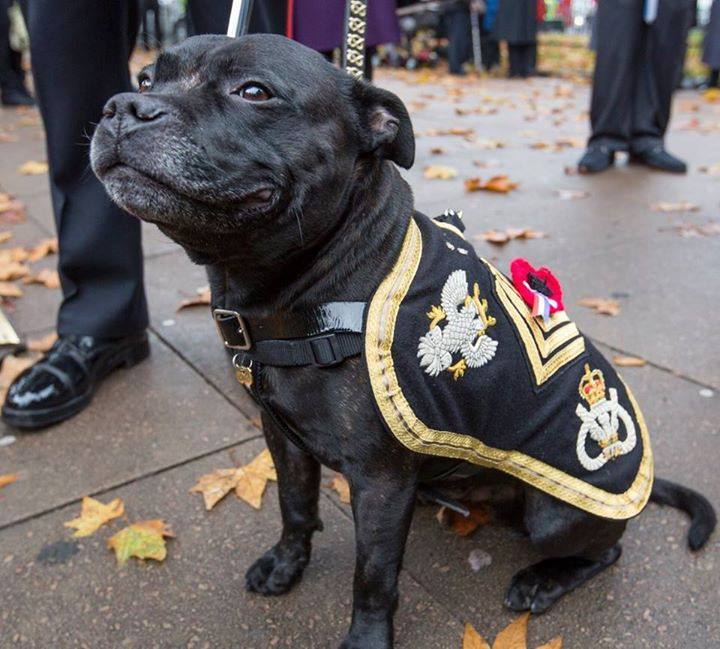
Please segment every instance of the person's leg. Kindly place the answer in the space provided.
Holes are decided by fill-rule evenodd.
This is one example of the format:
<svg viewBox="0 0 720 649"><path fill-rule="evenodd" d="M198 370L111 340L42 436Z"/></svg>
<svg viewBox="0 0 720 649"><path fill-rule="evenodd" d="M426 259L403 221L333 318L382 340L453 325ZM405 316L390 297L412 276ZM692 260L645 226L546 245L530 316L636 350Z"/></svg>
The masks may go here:
<svg viewBox="0 0 720 649"><path fill-rule="evenodd" d="M643 59L642 76L637 84L634 101L631 149L638 154L661 145L670 119L672 97L682 74L686 40L692 14L692 0L663 0L659 5L657 18L648 28Z"/></svg>
<svg viewBox="0 0 720 649"><path fill-rule="evenodd" d="M514 78L520 76L521 66L521 53L519 45L508 43L507 45L509 64L509 77Z"/></svg>
<svg viewBox="0 0 720 649"><path fill-rule="evenodd" d="M447 33L449 41L448 50L448 61L451 74L463 74L463 64L470 58L471 50L470 15L468 8L463 7L450 9L445 15L445 19L447 27Z"/></svg>
<svg viewBox="0 0 720 649"><path fill-rule="evenodd" d="M58 316L58 333L89 335L101 338L119 338L143 331L149 322L143 283L143 261L140 237L140 222L127 214L110 201L102 185L89 170L88 139L107 99L116 93L132 89L127 62L129 57L128 2L99 3L94 0L82 0L60 4L52 0L34 0L25 4L25 14L30 36L35 84L46 132L52 198L59 241L59 267L64 297Z"/></svg>
<svg viewBox="0 0 720 649"><path fill-rule="evenodd" d="M25 84L25 73L22 67L22 55L11 49L9 39L10 21L8 11L10 4L9 0L0 0L0 99L3 105L15 106L22 105L34 105L34 101Z"/></svg>
<svg viewBox="0 0 720 649"><path fill-rule="evenodd" d="M717 88L719 84L720 69L712 69L708 78L708 87L712 87Z"/></svg>

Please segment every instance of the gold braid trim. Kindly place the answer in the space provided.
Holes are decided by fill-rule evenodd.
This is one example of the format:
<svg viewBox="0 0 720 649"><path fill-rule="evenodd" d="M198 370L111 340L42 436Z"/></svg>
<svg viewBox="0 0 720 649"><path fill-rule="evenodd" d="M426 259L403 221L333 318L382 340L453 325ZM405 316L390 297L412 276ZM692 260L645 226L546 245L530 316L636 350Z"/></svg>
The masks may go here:
<svg viewBox="0 0 720 649"><path fill-rule="evenodd" d="M345 71L359 79L364 76L365 52L365 36L367 12L367 0L347 0L346 13L346 32L344 44L343 58Z"/></svg>
<svg viewBox="0 0 720 649"><path fill-rule="evenodd" d="M422 236L417 224L412 218L399 257L393 268L377 289L369 307L365 340L365 351L371 384L376 401L388 428L403 445L415 452L460 459L479 465L501 470L573 506L601 517L621 520L633 517L643 509L649 498L653 481L653 459L647 427L644 418L630 389L625 385L639 428L643 446L643 454L637 474L631 486L624 493L616 494L603 490L518 451L507 451L487 446L473 437L452 432L434 430L428 427L414 414L399 385L391 353L396 321L401 303L406 296L419 265L422 253Z"/></svg>

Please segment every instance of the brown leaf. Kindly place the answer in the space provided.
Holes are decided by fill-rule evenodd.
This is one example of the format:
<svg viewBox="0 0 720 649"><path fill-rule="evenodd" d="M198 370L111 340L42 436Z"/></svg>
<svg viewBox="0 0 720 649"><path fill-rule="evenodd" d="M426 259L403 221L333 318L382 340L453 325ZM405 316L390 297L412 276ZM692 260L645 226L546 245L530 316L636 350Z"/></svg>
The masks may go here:
<svg viewBox="0 0 720 649"><path fill-rule="evenodd" d="M47 288L54 289L60 288L60 282L58 270L48 269L44 269L35 274L29 275L22 280L26 284L39 284Z"/></svg>
<svg viewBox="0 0 720 649"><path fill-rule="evenodd" d="M12 232L10 231L2 231L4 232L0 232L0 244L8 242L12 237Z"/></svg>
<svg viewBox="0 0 720 649"><path fill-rule="evenodd" d="M466 191L471 192L482 190L500 193L506 193L517 188L519 184L510 180L506 174L501 174L491 177L488 181L484 182L477 177L466 179L464 183Z"/></svg>
<svg viewBox="0 0 720 649"><path fill-rule="evenodd" d="M23 203L15 199L9 194L0 192L0 221L7 223L17 223L25 220L25 207Z"/></svg>
<svg viewBox="0 0 720 649"><path fill-rule="evenodd" d="M349 484L345 477L341 473L336 473L333 478L330 484L331 488L336 491L341 502L348 505L351 501Z"/></svg>
<svg viewBox="0 0 720 649"><path fill-rule="evenodd" d="M19 479L19 474L4 474L0 476L0 488L4 487L15 482Z"/></svg>
<svg viewBox="0 0 720 649"><path fill-rule="evenodd" d="M543 232L533 230L529 228L508 228L504 231L492 230L483 233L478 237L490 243L498 245L502 245L514 239L531 239L546 238L547 234Z"/></svg>
<svg viewBox="0 0 720 649"><path fill-rule="evenodd" d="M525 613L505 627L497 636L492 646L492 649L526 649L527 626L530 614Z"/></svg>
<svg viewBox="0 0 720 649"><path fill-rule="evenodd" d="M30 269L25 265L21 263L10 261L11 262L4 263L0 262L0 281L5 282L23 278L29 275Z"/></svg>
<svg viewBox="0 0 720 649"><path fill-rule="evenodd" d="M58 337L56 332L51 332L41 338L33 339L29 339L26 344L26 348L30 351L37 352L47 352L53 345L57 341Z"/></svg>
<svg viewBox="0 0 720 649"><path fill-rule="evenodd" d="M18 168L18 172L23 175L37 175L46 173L48 170L48 166L47 162L30 160L26 162Z"/></svg>
<svg viewBox="0 0 720 649"><path fill-rule="evenodd" d="M541 646L537 647L537 649L562 649L563 644L563 640L562 636L557 636Z"/></svg>
<svg viewBox="0 0 720 649"><path fill-rule="evenodd" d="M440 155L445 153L445 150L441 147L434 147L430 149L430 153L433 155Z"/></svg>
<svg viewBox="0 0 720 649"><path fill-rule="evenodd" d="M555 192L561 200L574 200L583 199L589 197L589 192L582 190L562 189L558 189L560 190L555 190Z"/></svg>
<svg viewBox="0 0 720 649"><path fill-rule="evenodd" d="M28 251L28 256L27 261L31 262L35 262L51 254L57 253L58 249L58 238L47 238L42 240L35 246Z"/></svg>
<svg viewBox="0 0 720 649"><path fill-rule="evenodd" d="M613 357L613 361L617 366L626 367L642 367L646 365L647 361L641 358L637 357L621 355L616 355Z"/></svg>
<svg viewBox="0 0 720 649"><path fill-rule="evenodd" d="M176 310L179 311L186 308L198 306L208 306L211 302L211 292L208 286L196 289L196 296L192 298L183 299Z"/></svg>
<svg viewBox="0 0 720 649"><path fill-rule="evenodd" d="M9 297L17 298L21 297L23 293L22 289L13 283L9 282L0 281L0 297L6 298Z"/></svg>
<svg viewBox="0 0 720 649"><path fill-rule="evenodd" d="M464 631L462 649L490 649L490 645L486 641L474 628L471 624L467 623L466 622Z"/></svg>
<svg viewBox="0 0 720 649"><path fill-rule="evenodd" d="M678 212L699 211L700 206L691 202L683 201L685 202L660 202L652 203L650 207L653 211L666 212L664 213L673 212Z"/></svg>
<svg viewBox="0 0 720 649"><path fill-rule="evenodd" d="M493 150L503 148L505 147L505 143L503 140L493 139L479 139L474 142L474 145L478 148L488 150Z"/></svg>
<svg viewBox="0 0 720 649"><path fill-rule="evenodd" d="M620 306L618 301L614 299L590 297L591 298L584 298L579 301L579 305L594 309L597 313L612 316L617 316L620 312Z"/></svg>
<svg viewBox="0 0 720 649"><path fill-rule="evenodd" d="M492 520L492 510L490 504L486 502L476 502L472 503L463 503L468 509L470 513L467 517L459 513L445 507L441 507L436 516L437 520L444 526L449 528L460 536L470 536L480 525L488 525Z"/></svg>
<svg viewBox="0 0 720 649"><path fill-rule="evenodd" d="M676 226L676 229L679 235L685 238L689 238L703 236L714 236L720 234L720 223L714 222L710 222L705 224L687 223L682 223Z"/></svg>
<svg viewBox="0 0 720 649"><path fill-rule="evenodd" d="M28 252L22 247L14 247L0 251L0 264L5 264L13 262L23 262L27 260L28 256Z"/></svg>
<svg viewBox="0 0 720 649"><path fill-rule="evenodd" d="M424 177L427 179L435 179L446 180L451 179L457 176L457 171L452 167L440 165L430 165L425 168L424 173Z"/></svg>

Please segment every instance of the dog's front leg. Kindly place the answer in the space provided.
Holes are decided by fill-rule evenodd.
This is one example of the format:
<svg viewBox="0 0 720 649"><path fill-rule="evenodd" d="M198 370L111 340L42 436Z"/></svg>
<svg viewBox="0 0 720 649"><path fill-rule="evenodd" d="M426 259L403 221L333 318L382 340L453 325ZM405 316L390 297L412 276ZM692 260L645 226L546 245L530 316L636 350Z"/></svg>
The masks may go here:
<svg viewBox="0 0 720 649"><path fill-rule="evenodd" d="M398 578L408 531L412 519L417 487L415 474L403 477L383 475L370 477L360 475L355 479L349 476L356 537L356 558L352 623L349 633L340 649L389 649L393 644L393 617L398 601Z"/></svg>
<svg viewBox="0 0 720 649"><path fill-rule="evenodd" d="M246 589L265 595L279 595L288 591L301 577L304 569L310 558L312 533L323 528L318 515L318 507L320 476L320 466L317 460L291 442L264 413L263 428L267 444L272 456L277 473L279 498L283 527L280 540L251 566L246 574Z"/></svg>

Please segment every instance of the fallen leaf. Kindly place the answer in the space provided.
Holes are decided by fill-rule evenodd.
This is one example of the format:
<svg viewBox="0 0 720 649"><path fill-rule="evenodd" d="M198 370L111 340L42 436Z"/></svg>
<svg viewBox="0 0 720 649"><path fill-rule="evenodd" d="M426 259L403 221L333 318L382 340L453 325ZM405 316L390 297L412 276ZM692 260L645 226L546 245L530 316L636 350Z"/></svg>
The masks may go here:
<svg viewBox="0 0 720 649"><path fill-rule="evenodd" d="M560 190L555 190L555 192L561 200L574 200L583 199L589 197L589 192L582 190L562 189L558 189Z"/></svg>
<svg viewBox="0 0 720 649"><path fill-rule="evenodd" d="M29 339L26 343L26 347L29 351L40 352L47 352L53 345L57 341L58 337L56 332L50 332L50 333L40 338L34 339Z"/></svg>
<svg viewBox="0 0 720 649"><path fill-rule="evenodd" d="M537 649L562 649L563 641L562 636L557 636L541 646L537 647Z"/></svg>
<svg viewBox="0 0 720 649"><path fill-rule="evenodd" d="M579 172L577 166L566 166L565 165L564 170L565 175L569 176L573 176L578 175Z"/></svg>
<svg viewBox="0 0 720 649"><path fill-rule="evenodd" d="M19 479L19 474L4 474L0 476L0 488L4 487L15 482Z"/></svg>
<svg viewBox="0 0 720 649"><path fill-rule="evenodd" d="M489 524L492 519L492 510L490 504L486 502L480 502L478 503L462 503L469 509L469 516L465 516L455 511L445 507L441 507L436 516L437 520L444 526L449 528L460 536L468 536L474 532L479 526Z"/></svg>
<svg viewBox="0 0 720 649"><path fill-rule="evenodd" d="M15 199L9 194L0 192L0 221L7 223L15 223L24 221L26 216L25 211L25 207L23 203Z"/></svg>
<svg viewBox="0 0 720 649"><path fill-rule="evenodd" d="M637 357L621 355L616 355L613 357L613 361L617 366L626 367L642 367L646 365L647 361L641 358Z"/></svg>
<svg viewBox="0 0 720 649"><path fill-rule="evenodd" d="M506 174L501 174L491 177L488 181L484 182L478 177L466 179L464 183L466 191L471 192L482 190L500 193L506 193L517 188L519 184L510 180Z"/></svg>
<svg viewBox="0 0 720 649"><path fill-rule="evenodd" d="M183 299L178 306L177 311L187 308L197 306L208 306L211 302L211 292L208 286L196 289L196 296L192 298Z"/></svg>
<svg viewBox="0 0 720 649"><path fill-rule="evenodd" d="M447 129L429 129L423 133L424 135L431 136L449 136L447 135L469 137L475 134L475 130L472 128L468 128L454 127Z"/></svg>
<svg viewBox="0 0 720 649"><path fill-rule="evenodd" d="M493 139L479 139L474 141L474 145L478 148L488 150L493 150L503 148L505 147L505 142L501 140Z"/></svg>
<svg viewBox="0 0 720 649"><path fill-rule="evenodd" d="M260 509L267 481L277 479L276 473L269 450L265 449L248 464L241 467L229 469L220 469L199 478L195 486L191 487L190 492L201 493L207 510L211 510L225 495L234 489L237 497L243 500L256 509Z"/></svg>
<svg viewBox="0 0 720 649"><path fill-rule="evenodd" d="M430 149L430 153L433 155L440 155L445 153L445 150L441 147L434 147Z"/></svg>
<svg viewBox="0 0 720 649"><path fill-rule="evenodd" d="M491 649L526 649L527 626L530 614L526 613L516 619L507 626L497 635Z"/></svg>
<svg viewBox="0 0 720 649"><path fill-rule="evenodd" d="M121 566L131 557L142 559L153 559L162 562L166 557L166 543L165 538L174 536L163 520L154 519L131 524L107 540L108 548L114 550L119 565Z"/></svg>
<svg viewBox="0 0 720 649"><path fill-rule="evenodd" d="M681 212L696 211L700 209L700 206L691 202L679 202L675 203L671 202L658 202L650 204L650 208L654 211L665 212L665 213L672 212Z"/></svg>
<svg viewBox="0 0 720 649"><path fill-rule="evenodd" d="M8 249L0 250L0 264L5 264L13 262L22 262L26 261L28 257L28 253L26 249L22 247L14 247Z"/></svg>
<svg viewBox="0 0 720 649"><path fill-rule="evenodd" d="M30 269L25 265L21 263L10 261L11 262L4 263L0 262L0 281L10 281L23 278L30 274Z"/></svg>
<svg viewBox="0 0 720 649"><path fill-rule="evenodd" d="M503 245L514 239L531 239L546 238L547 234L543 232L533 230L529 228L509 228L503 231L495 230L490 230L485 232L480 235L475 237L497 245Z"/></svg>
<svg viewBox="0 0 720 649"><path fill-rule="evenodd" d="M491 159L489 160L473 160L473 165L480 168L485 168L496 167L500 165L500 161L496 159Z"/></svg>
<svg viewBox="0 0 720 649"><path fill-rule="evenodd" d="M705 165L698 167L698 171L701 173L716 176L720 176L720 161L719 163L715 163L711 165Z"/></svg>
<svg viewBox="0 0 720 649"><path fill-rule="evenodd" d="M17 298L21 297L23 293L22 289L16 285L10 282L0 281L0 297L6 298L10 297Z"/></svg>
<svg viewBox="0 0 720 649"><path fill-rule="evenodd" d="M57 253L58 249L58 238L46 238L41 241L35 246L28 251L27 261L31 262L35 262L51 254Z"/></svg>
<svg viewBox="0 0 720 649"><path fill-rule="evenodd" d="M457 171L452 167L440 165L430 165L425 168L424 173L424 177L428 179L435 179L446 180L451 179L457 176Z"/></svg>
<svg viewBox="0 0 720 649"><path fill-rule="evenodd" d="M8 231L2 231L4 232L0 232L0 243L5 243L9 241L12 237L12 232Z"/></svg>
<svg viewBox="0 0 720 649"><path fill-rule="evenodd" d="M120 498L116 498L106 505L101 502L90 497L84 497L81 506L81 513L79 517L63 523L64 527L73 528L76 530L72 535L77 538L89 536L99 529L103 525L113 519L124 515L124 506L123 502Z"/></svg>
<svg viewBox="0 0 720 649"><path fill-rule="evenodd" d="M620 312L620 306L618 300L607 298L594 298L584 298L579 301L579 305L594 309L597 313L612 316L617 316Z"/></svg>
<svg viewBox="0 0 720 649"><path fill-rule="evenodd" d="M714 236L720 234L720 223L714 222L710 222L705 224L685 223L678 224L675 228L681 237L688 238L702 236Z"/></svg>
<svg viewBox="0 0 720 649"><path fill-rule="evenodd" d="M47 162L37 161L31 160L26 162L18 168L18 173L25 175L37 175L46 173L48 170L48 166Z"/></svg>
<svg viewBox="0 0 720 649"><path fill-rule="evenodd" d="M60 288L60 281L58 271L51 269L43 269L36 274L32 274L25 277L22 281L26 284L40 284L47 288L54 289Z"/></svg>
<svg viewBox="0 0 720 649"><path fill-rule="evenodd" d="M329 486L338 493L339 498L342 503L347 504L351 503L349 483L341 473L336 473L333 478Z"/></svg>
<svg viewBox="0 0 720 649"><path fill-rule="evenodd" d="M720 89L712 87L714 88L709 88L704 91L702 95L704 100L709 103L715 103L720 102Z"/></svg>
<svg viewBox="0 0 720 649"><path fill-rule="evenodd" d="M471 624L467 623L466 622L464 631L462 649L490 649L489 645L485 640L474 628Z"/></svg>

